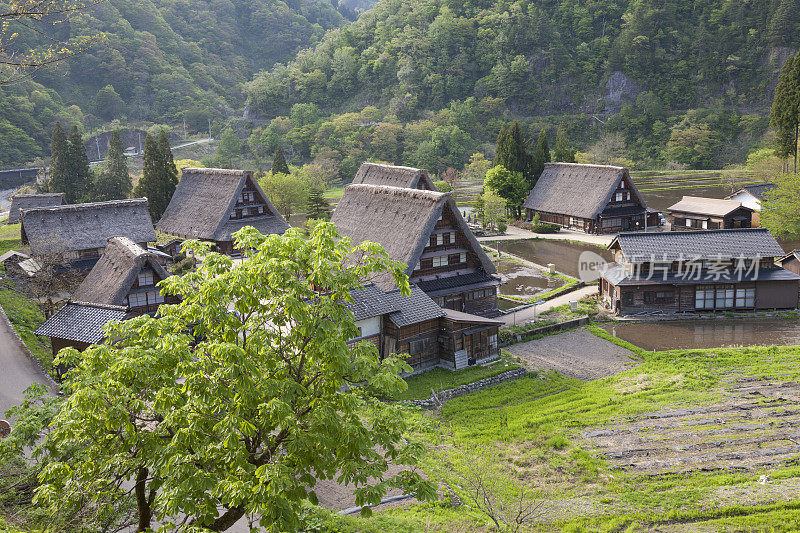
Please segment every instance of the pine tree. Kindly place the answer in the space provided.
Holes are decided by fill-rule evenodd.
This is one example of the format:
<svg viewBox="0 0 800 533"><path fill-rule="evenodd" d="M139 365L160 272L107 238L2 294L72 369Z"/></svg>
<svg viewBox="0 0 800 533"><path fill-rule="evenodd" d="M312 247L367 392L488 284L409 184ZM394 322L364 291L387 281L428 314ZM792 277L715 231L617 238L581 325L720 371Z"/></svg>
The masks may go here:
<svg viewBox="0 0 800 533"><path fill-rule="evenodd" d="M509 127L501 129L496 150L495 166L502 166L513 172L524 172L527 165L527 153L522 136L521 127L518 121L514 121Z"/></svg>
<svg viewBox="0 0 800 533"><path fill-rule="evenodd" d="M94 195L94 199L100 201L120 199L124 199L129 197L131 193L132 187L131 179L129 174L127 160L124 153L124 149L122 141L118 131L113 131L110 136L109 147L105 163L105 169L97 174L95 178Z"/></svg>
<svg viewBox="0 0 800 533"><path fill-rule="evenodd" d="M324 191L318 187L312 187L308 194L306 214L308 219L330 220L330 207L327 201L324 197Z"/></svg>
<svg viewBox="0 0 800 533"><path fill-rule="evenodd" d="M51 140L51 153L48 188L48 192L61 192L66 193L67 187L67 182L69 178L68 143L65 133L59 121L55 123Z"/></svg>
<svg viewBox="0 0 800 533"><path fill-rule="evenodd" d="M556 138L556 141L554 153L554 161L560 162L575 163L575 152L570 148L565 128L564 129L563 125L558 127Z"/></svg>
<svg viewBox="0 0 800 533"><path fill-rule="evenodd" d="M800 133L800 57L789 57L783 66L780 73L770 114L770 124L776 128L776 155L783 159L794 156L794 171L797 172L797 151L798 133Z"/></svg>
<svg viewBox="0 0 800 533"><path fill-rule="evenodd" d="M157 141L152 135L148 134L145 140L143 167L143 175L134 192L135 196L145 196L148 200L151 217L156 222L163 214L170 201L178 182L178 175L173 156L166 133L162 130Z"/></svg>
<svg viewBox="0 0 800 533"><path fill-rule="evenodd" d="M543 172L545 163L550 162L550 155L546 132L543 128L539 135L537 144L533 156L533 173L534 183Z"/></svg>
<svg viewBox="0 0 800 533"><path fill-rule="evenodd" d="M68 171L65 191L65 199L67 203L77 203L85 200L91 195L92 176L86 151L81 134L77 126L73 125L69 134L67 150L67 165Z"/></svg>
<svg viewBox="0 0 800 533"><path fill-rule="evenodd" d="M278 146L275 151L271 173L289 174L290 171L282 150L280 146Z"/></svg>

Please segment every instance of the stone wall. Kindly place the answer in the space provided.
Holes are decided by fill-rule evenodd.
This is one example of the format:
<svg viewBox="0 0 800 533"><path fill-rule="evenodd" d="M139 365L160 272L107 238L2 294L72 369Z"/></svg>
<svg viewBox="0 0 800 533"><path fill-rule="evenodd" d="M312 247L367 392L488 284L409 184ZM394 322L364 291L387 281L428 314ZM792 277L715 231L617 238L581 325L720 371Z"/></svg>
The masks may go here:
<svg viewBox="0 0 800 533"><path fill-rule="evenodd" d="M513 381L527 376L528 372L525 368L518 368L503 373L454 388L441 391L432 394L431 398L423 400L407 400L402 402L412 405L418 406L424 409L434 409L448 400L468 394L486 389L504 382Z"/></svg>

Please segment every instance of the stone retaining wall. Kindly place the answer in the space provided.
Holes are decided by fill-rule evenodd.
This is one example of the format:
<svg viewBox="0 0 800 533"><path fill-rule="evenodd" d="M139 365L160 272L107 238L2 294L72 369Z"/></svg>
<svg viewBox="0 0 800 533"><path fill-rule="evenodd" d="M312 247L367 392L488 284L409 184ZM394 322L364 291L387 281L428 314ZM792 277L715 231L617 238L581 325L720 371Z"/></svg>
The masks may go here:
<svg viewBox="0 0 800 533"><path fill-rule="evenodd" d="M31 353L27 346L14 327L1 305L0 306L0 319L6 323L8 328L12 333L16 339L20 351L24 353L28 358L34 362L36 366L40 369L43 375L53 389L57 391L59 390L59 386L44 368L40 360Z"/></svg>
<svg viewBox="0 0 800 533"><path fill-rule="evenodd" d="M528 372L525 368L518 368L503 373L454 388L441 391L432 394L431 398L423 400L406 400L402 402L412 405L418 406L424 409L433 409L445 401L471 393L480 391L504 382L513 381L527 376Z"/></svg>

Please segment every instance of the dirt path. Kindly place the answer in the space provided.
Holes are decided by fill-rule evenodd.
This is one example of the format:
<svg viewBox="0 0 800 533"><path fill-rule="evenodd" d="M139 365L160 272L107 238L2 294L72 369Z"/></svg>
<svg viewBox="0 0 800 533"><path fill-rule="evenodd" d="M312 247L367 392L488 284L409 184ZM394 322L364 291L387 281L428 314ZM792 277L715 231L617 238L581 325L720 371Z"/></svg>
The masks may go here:
<svg viewBox="0 0 800 533"><path fill-rule="evenodd" d="M584 328L510 346L506 350L527 362L530 369L551 370L583 380L592 380L615 374L632 368L638 364L630 351L592 334Z"/></svg>
<svg viewBox="0 0 800 533"><path fill-rule="evenodd" d="M598 288L594 285L590 285L576 290L549 300L542 304L533 307L529 307L497 318L503 321L505 326L519 325L530 321L538 317L541 313L560 306L568 304L571 301L577 301L589 296L597 294Z"/></svg>
<svg viewBox="0 0 800 533"><path fill-rule="evenodd" d="M508 226L505 235L488 237L478 237L478 242L529 239L565 240L582 242L599 246L606 246L612 242L615 235L596 235L563 229L556 233L546 234L539 234L513 226Z"/></svg>

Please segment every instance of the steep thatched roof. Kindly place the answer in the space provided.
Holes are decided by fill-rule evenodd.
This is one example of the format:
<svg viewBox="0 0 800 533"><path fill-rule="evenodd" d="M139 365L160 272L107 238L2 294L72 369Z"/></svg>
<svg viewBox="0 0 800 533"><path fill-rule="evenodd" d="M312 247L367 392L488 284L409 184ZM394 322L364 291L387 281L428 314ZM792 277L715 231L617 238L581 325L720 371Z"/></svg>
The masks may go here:
<svg viewBox="0 0 800 533"><path fill-rule="evenodd" d="M33 255L104 248L109 238L116 236L125 236L136 242L153 242L157 240L148 209L147 198L67 205L55 207L26 209L22 211L22 243L29 243Z"/></svg>
<svg viewBox="0 0 800 533"><path fill-rule="evenodd" d="M732 200L702 197L688 196L683 196L681 200L668 208L669 212L676 212L723 217L743 207L741 202ZM748 208L743 208L749 211L752 211Z"/></svg>
<svg viewBox="0 0 800 533"><path fill-rule="evenodd" d="M142 268L146 265L153 269L159 278L164 279L170 275L158 262L154 255L126 237L112 237L109 241L100 259L74 293L73 298L78 301L119 306L126 305L126 297Z"/></svg>
<svg viewBox="0 0 800 533"><path fill-rule="evenodd" d="M622 167L565 163L547 163L535 186L524 203L523 207L538 211L592 219L602 212L612 198L619 182L624 176L630 185L632 200L636 200L644 207L646 204L631 180L627 169Z"/></svg>
<svg viewBox="0 0 800 533"><path fill-rule="evenodd" d="M43 323L34 333L39 335L89 344L100 344L106 336L102 328L111 321L124 321L127 317L127 309L123 307L73 301L69 301L60 309Z"/></svg>
<svg viewBox="0 0 800 533"><path fill-rule="evenodd" d="M183 168L181 179L166 210L156 226L159 231L184 238L199 239L222 242L232 240L231 234L246 226L253 226L263 234L282 234L290 227L268 199L254 178L253 171L218 169ZM231 214L246 184L255 190L261 202L266 205L266 215L236 220L230 220Z"/></svg>
<svg viewBox="0 0 800 533"><path fill-rule="evenodd" d="M428 190L437 191L429 176L427 170L408 167L387 165L383 164L365 162L360 167L352 183L355 184L366 184Z"/></svg>
<svg viewBox="0 0 800 533"><path fill-rule="evenodd" d="M20 222L20 211L31 208L42 207L59 206L64 203L65 193L46 193L44 194L27 194L15 195L11 197L11 204L9 216L7 222L9 224L15 224Z"/></svg>
<svg viewBox="0 0 800 533"><path fill-rule="evenodd" d="M357 184L347 186L333 214L332 221L341 235L350 238L354 244L368 241L381 244L391 259L407 264L406 273L411 275L429 241L430 235L444 210L448 208L487 273L495 273L496 269L475 238L460 213L451 194L405 188ZM376 281L381 288L387 289L393 285L393 281L387 277Z"/></svg>

